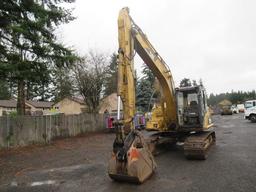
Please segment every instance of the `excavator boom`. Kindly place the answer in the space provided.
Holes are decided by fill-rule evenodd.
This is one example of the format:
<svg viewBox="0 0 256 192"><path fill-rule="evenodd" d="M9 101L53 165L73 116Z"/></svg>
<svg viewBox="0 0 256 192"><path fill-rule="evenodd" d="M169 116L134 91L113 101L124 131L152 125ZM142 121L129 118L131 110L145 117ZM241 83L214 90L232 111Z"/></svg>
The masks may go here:
<svg viewBox="0 0 256 192"><path fill-rule="evenodd" d="M176 109L175 90L173 78L170 70L168 66L154 48L140 28L133 22L132 34L134 38L135 49L136 51L158 80L163 92L164 98L162 98L163 107L163 116L165 124L162 128L161 132L162 131L175 130L176 127L177 129L177 114Z"/></svg>

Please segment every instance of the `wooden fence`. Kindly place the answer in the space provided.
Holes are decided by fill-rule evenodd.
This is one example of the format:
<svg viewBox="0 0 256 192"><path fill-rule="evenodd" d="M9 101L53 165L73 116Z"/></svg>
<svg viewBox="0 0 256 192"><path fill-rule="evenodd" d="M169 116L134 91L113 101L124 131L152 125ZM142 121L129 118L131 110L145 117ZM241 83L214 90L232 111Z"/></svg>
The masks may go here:
<svg viewBox="0 0 256 192"><path fill-rule="evenodd" d="M0 148L6 147L17 146L23 146L35 143L49 143L52 139L60 137L67 137L74 136L88 132L99 131L104 130L104 118L102 114L86 114L72 115L60 115L38 116L22 116L12 117L8 116L0 117Z"/></svg>

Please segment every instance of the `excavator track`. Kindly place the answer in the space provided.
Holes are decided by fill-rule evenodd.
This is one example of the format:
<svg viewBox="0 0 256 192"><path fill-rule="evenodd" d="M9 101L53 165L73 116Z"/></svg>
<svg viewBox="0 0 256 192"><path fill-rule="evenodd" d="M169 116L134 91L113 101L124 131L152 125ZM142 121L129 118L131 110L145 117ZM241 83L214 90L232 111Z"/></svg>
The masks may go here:
<svg viewBox="0 0 256 192"><path fill-rule="evenodd" d="M204 132L196 133L192 135L187 137L184 143L184 153L186 158L189 159L194 159L203 160L207 159L208 153L211 146L215 144L216 140L215 132L213 131L206 131Z"/></svg>

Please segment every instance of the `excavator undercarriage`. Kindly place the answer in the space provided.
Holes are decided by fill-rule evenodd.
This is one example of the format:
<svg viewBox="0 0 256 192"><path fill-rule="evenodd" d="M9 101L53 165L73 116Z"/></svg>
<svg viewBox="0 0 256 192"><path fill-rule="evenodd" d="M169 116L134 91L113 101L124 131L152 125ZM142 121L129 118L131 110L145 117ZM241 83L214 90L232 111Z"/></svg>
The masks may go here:
<svg viewBox="0 0 256 192"><path fill-rule="evenodd" d="M199 132L191 133L165 132L153 134L149 136L148 137L146 141L150 150L153 155L157 155L163 151L164 151L171 145L175 145L177 142L182 143L184 154L187 159L199 160L203 160L207 159L209 150L210 150L213 145L215 145L216 139L215 132L213 131L203 131Z"/></svg>
<svg viewBox="0 0 256 192"><path fill-rule="evenodd" d="M206 131L202 132L199 132L191 135L186 138L184 142L184 153L187 159L193 159L204 160L206 159L208 155L208 151L209 151L212 145L214 145L216 140L215 133L214 131Z"/></svg>

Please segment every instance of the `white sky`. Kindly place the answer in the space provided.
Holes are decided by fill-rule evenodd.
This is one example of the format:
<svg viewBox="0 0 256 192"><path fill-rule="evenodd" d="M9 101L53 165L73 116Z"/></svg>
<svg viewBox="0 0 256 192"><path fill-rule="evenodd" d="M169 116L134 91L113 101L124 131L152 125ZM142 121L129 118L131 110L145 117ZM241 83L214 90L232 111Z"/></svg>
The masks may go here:
<svg viewBox="0 0 256 192"><path fill-rule="evenodd" d="M202 78L208 93L216 93L225 92L233 90L242 90L246 91L256 89L256 0L149 0L78 0L71 7L75 8L73 13L78 19L61 27L57 32L65 44L74 48L82 55L91 49L105 52L110 54L118 51L117 22L118 12L123 7L128 6L132 17L144 32L150 41L169 66L172 71L176 85L177 87L181 79L185 77L198 80ZM141 60L137 59L136 69L140 71Z"/></svg>

